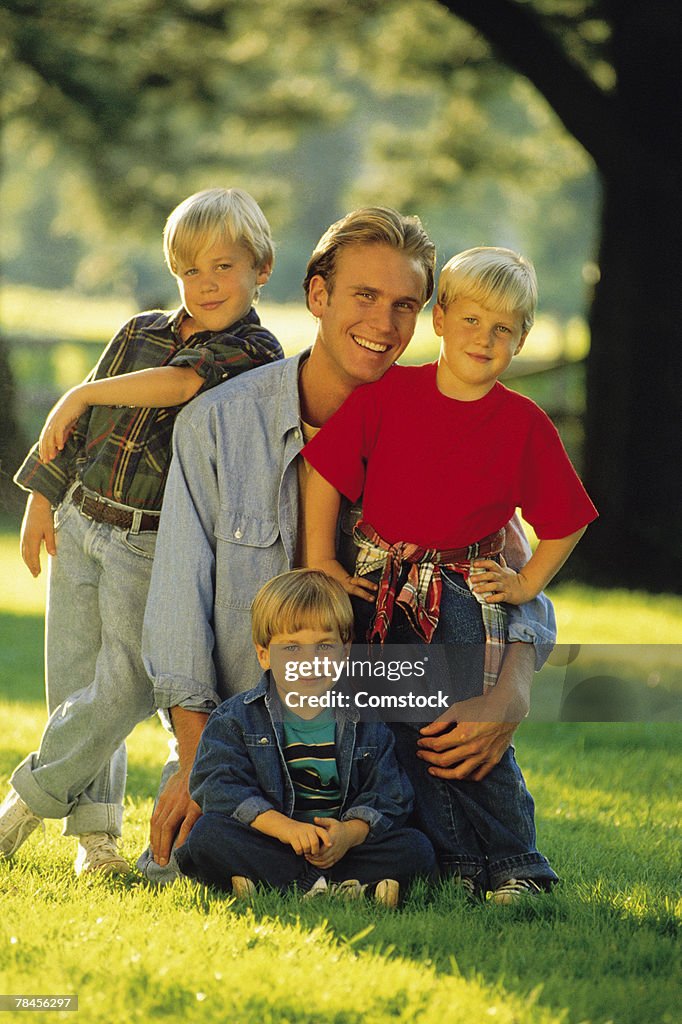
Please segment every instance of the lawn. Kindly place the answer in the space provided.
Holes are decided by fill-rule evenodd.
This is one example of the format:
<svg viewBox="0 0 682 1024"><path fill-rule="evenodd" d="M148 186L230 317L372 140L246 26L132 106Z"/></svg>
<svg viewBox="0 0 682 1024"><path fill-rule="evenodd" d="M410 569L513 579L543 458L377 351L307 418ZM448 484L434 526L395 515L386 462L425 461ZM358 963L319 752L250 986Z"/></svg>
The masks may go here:
<svg viewBox="0 0 682 1024"><path fill-rule="evenodd" d="M61 837L56 821L31 838L12 863L0 863L0 956L4 993L78 994L80 1019L85 1022L137 1021L274 1022L278 1024L388 1024L393 1021L540 1024L674 1024L681 978L678 938L682 904L680 889L679 778L681 725L661 722L580 723L528 722L517 731L517 752L536 800L540 848L549 855L563 881L553 894L521 907L467 906L452 886L412 892L400 912L377 911L370 905L343 905L325 897L312 904L263 892L251 906L186 881L158 893L141 881L76 880L71 870L75 841ZM16 536L0 533L0 714L5 725L0 743L0 774L3 785L18 760L37 744L44 719L41 664L43 583L32 580L15 555ZM566 644L667 642L680 635L681 599L605 592L565 585L553 591ZM165 734L155 720L137 727L129 743L129 773L123 851L132 861L144 844L153 791L165 750Z"/></svg>

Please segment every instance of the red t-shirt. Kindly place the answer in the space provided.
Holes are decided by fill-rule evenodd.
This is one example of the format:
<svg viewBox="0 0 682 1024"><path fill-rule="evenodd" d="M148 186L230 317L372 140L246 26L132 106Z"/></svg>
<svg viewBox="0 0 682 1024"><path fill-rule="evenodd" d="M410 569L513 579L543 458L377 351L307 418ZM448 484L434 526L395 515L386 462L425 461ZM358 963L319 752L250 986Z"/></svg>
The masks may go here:
<svg viewBox="0 0 682 1024"><path fill-rule="evenodd" d="M595 518L597 513L575 471L551 420L535 403L497 383L486 396L468 403L444 396L436 386L436 363L415 367L394 366L378 382L358 387L303 450L304 457L338 490L354 502L363 494L363 516L389 544L405 540L428 548L447 549L470 545L507 524L518 506L541 540L566 537Z"/></svg>

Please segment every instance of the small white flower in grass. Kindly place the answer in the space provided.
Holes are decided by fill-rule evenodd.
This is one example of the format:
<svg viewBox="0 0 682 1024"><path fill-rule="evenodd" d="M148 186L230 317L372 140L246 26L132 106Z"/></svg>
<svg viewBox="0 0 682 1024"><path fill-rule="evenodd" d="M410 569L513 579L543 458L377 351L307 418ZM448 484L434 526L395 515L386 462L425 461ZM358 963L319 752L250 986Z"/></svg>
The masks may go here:
<svg viewBox="0 0 682 1024"><path fill-rule="evenodd" d="M196 992L195 995L196 999L198 1002L202 1002L207 998L205 993L201 992Z"/></svg>
<svg viewBox="0 0 682 1024"><path fill-rule="evenodd" d="M222 980L222 976L223 977L221 972L215 972L214 975L215 980L219 981Z"/></svg>
<svg viewBox="0 0 682 1024"><path fill-rule="evenodd" d="M18 942L18 938L15 936L11 936L10 939L10 944L17 944Z"/></svg>
<svg viewBox="0 0 682 1024"><path fill-rule="evenodd" d="M495 1016L498 1012L498 1007L496 1006L492 1006L487 1009L487 1014L491 1016Z"/></svg>

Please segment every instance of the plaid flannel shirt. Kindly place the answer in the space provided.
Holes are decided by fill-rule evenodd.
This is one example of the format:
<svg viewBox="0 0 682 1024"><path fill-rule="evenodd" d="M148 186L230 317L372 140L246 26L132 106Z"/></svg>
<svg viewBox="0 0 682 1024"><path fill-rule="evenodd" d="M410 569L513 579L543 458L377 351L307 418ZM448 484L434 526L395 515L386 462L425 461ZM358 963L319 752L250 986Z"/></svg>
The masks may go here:
<svg viewBox="0 0 682 1024"><path fill-rule="evenodd" d="M358 549L355 571L358 576L364 576L378 570L382 572L377 591L375 616L367 637L368 642L385 642L396 602L401 606L417 635L427 643L431 642L438 623L442 588L441 568L460 572L471 589L471 576L485 570L473 568L473 560L497 554L503 550L505 541L505 528L476 543L455 551L439 551L404 542L390 545L367 523L361 520L355 526L354 536ZM484 664L484 692L496 683L502 663L507 636L505 610L498 604L489 604L479 595L475 595L480 605L486 637ZM405 562L410 566L407 578L399 591L398 586L401 569Z"/></svg>
<svg viewBox="0 0 682 1024"><path fill-rule="evenodd" d="M38 490L56 506L62 501L71 484L78 479L90 490L118 503L151 511L160 511L171 455L171 443L174 420L181 407L147 408L120 406L92 406L79 420L63 451L50 463L42 464L35 445L14 477L16 484L27 490ZM261 325L255 309L221 332L202 331L183 342L179 327L187 314L182 308L171 312L155 311L139 314L126 323L109 344L87 380L101 379L152 367L169 366L191 366L204 380L202 392L255 367L283 358L283 352L276 338Z"/></svg>

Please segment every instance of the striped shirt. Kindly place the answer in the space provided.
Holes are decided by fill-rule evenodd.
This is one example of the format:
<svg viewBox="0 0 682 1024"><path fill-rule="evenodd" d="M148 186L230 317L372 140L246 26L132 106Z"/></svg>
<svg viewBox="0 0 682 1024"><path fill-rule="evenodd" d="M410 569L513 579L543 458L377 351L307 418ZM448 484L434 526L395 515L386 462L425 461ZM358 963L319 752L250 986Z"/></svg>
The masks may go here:
<svg viewBox="0 0 682 1024"><path fill-rule="evenodd" d="M42 464L35 445L14 477L15 482L25 489L39 491L55 505L59 504L73 481L79 479L86 488L118 503L152 511L160 510L171 457L171 441L174 422L180 407L158 409L123 406L93 406L84 413L62 452L50 463ZM202 392L255 367L283 358L283 352L276 338L261 325L255 309L221 332L202 331L183 342L179 327L187 315L183 308L171 312L155 311L139 314L126 323L111 341L87 379L94 380L159 366L190 366L203 378Z"/></svg>
<svg viewBox="0 0 682 1024"><path fill-rule="evenodd" d="M293 818L312 823L315 816L339 818L341 803L340 782L336 760L335 735L335 720L330 712L324 711L312 720L305 720L289 712L285 713L283 724L285 741L284 756L294 789L295 801Z"/></svg>

